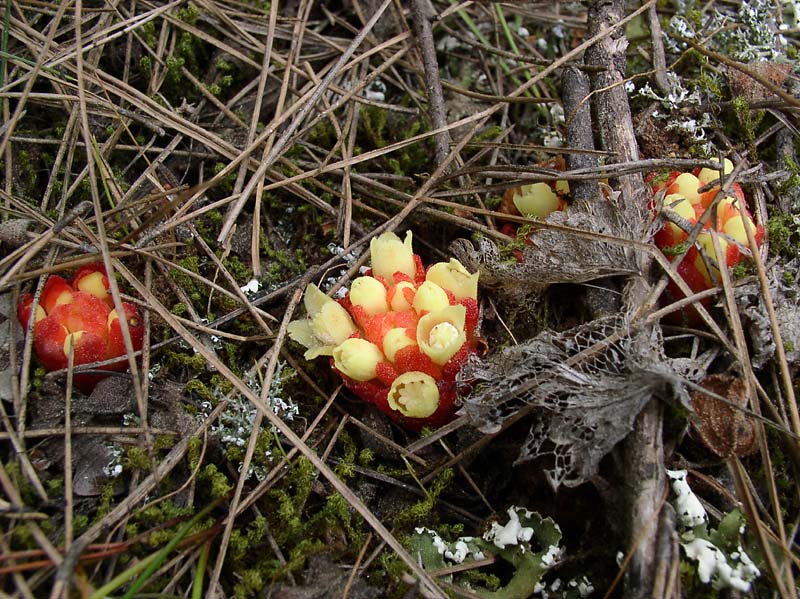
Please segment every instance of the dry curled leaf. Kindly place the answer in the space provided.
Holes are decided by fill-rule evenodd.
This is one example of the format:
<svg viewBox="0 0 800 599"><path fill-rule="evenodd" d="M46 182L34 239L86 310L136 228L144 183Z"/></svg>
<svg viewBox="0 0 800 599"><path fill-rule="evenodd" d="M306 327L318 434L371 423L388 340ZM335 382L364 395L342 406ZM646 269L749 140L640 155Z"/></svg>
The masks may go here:
<svg viewBox="0 0 800 599"><path fill-rule="evenodd" d="M517 463L542 457L546 463L545 474L553 489L563 484L572 488L590 479L597 471L601 459L632 430L634 420L644 405L660 390L671 386L683 403L689 403L682 384L684 379L699 380L705 374L698 362L686 359L668 359L663 352L659 329L643 328L633 330L624 314L616 314L561 332L545 331L528 342L505 348L486 359L471 358L459 374L458 381L464 396L464 410L474 425L485 433L498 432L505 422L521 410L533 407L533 421L528 437L522 447Z"/></svg>
<svg viewBox="0 0 800 599"><path fill-rule="evenodd" d="M742 457L751 454L756 450L756 424L742 410L747 406L746 387L741 377L728 375L715 374L705 377L698 385L717 395L723 397L726 401L711 396L699 390L692 390L691 395L694 412L693 427L702 442L710 451L723 458Z"/></svg>

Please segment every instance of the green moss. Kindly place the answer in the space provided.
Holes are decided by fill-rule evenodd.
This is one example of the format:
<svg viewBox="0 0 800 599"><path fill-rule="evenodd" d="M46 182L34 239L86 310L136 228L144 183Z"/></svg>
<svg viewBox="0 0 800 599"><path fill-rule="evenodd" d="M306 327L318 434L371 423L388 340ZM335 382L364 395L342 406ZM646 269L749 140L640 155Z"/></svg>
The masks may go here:
<svg viewBox="0 0 800 599"><path fill-rule="evenodd" d="M241 572L239 576L239 580L234 586L234 595L235 599L243 599L251 597L256 597L261 592L265 585L265 581L261 573L258 569L248 569Z"/></svg>
<svg viewBox="0 0 800 599"><path fill-rule="evenodd" d="M123 463L124 469L137 469L145 471L149 471L151 466L149 458L144 448L140 447L130 447L127 451Z"/></svg>
<svg viewBox="0 0 800 599"><path fill-rule="evenodd" d="M154 19L142 24L138 29L139 35L145 43L150 49L156 49L158 39Z"/></svg>
<svg viewBox="0 0 800 599"><path fill-rule="evenodd" d="M496 210L500 205L502 201L502 196L493 195L493 196L488 197L485 201L486 208L490 210Z"/></svg>
<svg viewBox="0 0 800 599"><path fill-rule="evenodd" d="M202 400L215 404L217 400L216 396L212 392L204 382L197 378L191 378L184 387L185 393L197 395Z"/></svg>
<svg viewBox="0 0 800 599"><path fill-rule="evenodd" d="M339 458L339 462L333 471L342 479L346 480L353 477L355 473L354 467L358 449L355 443L350 435L343 431L340 435L338 440L343 449L343 453Z"/></svg>
<svg viewBox="0 0 800 599"><path fill-rule="evenodd" d="M755 124L751 114L749 104L743 96L738 96L732 99L732 106L741 126L740 132L742 133L750 155L750 159L755 162L758 160L758 151L756 145L756 141Z"/></svg>
<svg viewBox="0 0 800 599"><path fill-rule="evenodd" d="M394 523L397 528L415 527L423 524L429 519L438 499L439 495L443 492L453 479L453 469L445 469L442 473L437 476L431 484L430 488L426 490L426 497L422 500L398 512L395 517Z"/></svg>
<svg viewBox="0 0 800 599"><path fill-rule="evenodd" d="M95 516L95 520L100 520L106 516L110 512L113 505L113 501L115 496L116 484L112 481L108 481L102 488Z"/></svg>
<svg viewBox="0 0 800 599"><path fill-rule="evenodd" d="M222 261L222 263L236 281L249 281L253 276L253 270L236 255L230 255Z"/></svg>
<svg viewBox="0 0 800 599"><path fill-rule="evenodd" d="M165 364L169 367L173 367L177 365L182 365L190 368L195 371L200 372L205 369L206 361L204 357L200 354L190 354L174 351L166 351L164 355L165 359Z"/></svg>
<svg viewBox="0 0 800 599"><path fill-rule="evenodd" d="M667 257L669 258L685 254L689 248L688 243L684 242L671 247L661 248L661 252Z"/></svg>
<svg viewBox="0 0 800 599"><path fill-rule="evenodd" d="M78 536L84 532L88 528L89 524L89 517L85 514L75 514L73 520L73 535Z"/></svg>
<svg viewBox="0 0 800 599"><path fill-rule="evenodd" d="M268 270L275 278L280 273L281 269L296 274L304 273L307 269L304 261L302 252L296 252L293 254L283 250L279 250L272 248L269 239L266 235L261 235L259 241L260 250L268 260Z"/></svg>
<svg viewBox="0 0 800 599"><path fill-rule="evenodd" d="M21 524L13 527L11 534L11 547L18 550L33 549L38 549L39 546L31 531L28 526Z"/></svg>
<svg viewBox="0 0 800 599"><path fill-rule="evenodd" d="M48 495L57 496L63 493L64 486L64 482L63 478L51 478L46 483Z"/></svg>
<svg viewBox="0 0 800 599"><path fill-rule="evenodd" d="M800 218L790 214L788 215L775 214L768 219L766 227L769 236L770 244L770 253L790 259L800 256Z"/></svg>
<svg viewBox="0 0 800 599"><path fill-rule="evenodd" d="M316 539L304 539L291 550L284 570L289 571L298 570L302 568L308 559L312 556L323 552L327 549L326 545L322 540Z"/></svg>
<svg viewBox="0 0 800 599"><path fill-rule="evenodd" d="M227 496L233 488L228 478L224 473L220 472L216 465L212 464L206 464L201 470L198 476L199 480L210 483L210 495L212 499L218 499Z"/></svg>
<svg viewBox="0 0 800 599"><path fill-rule="evenodd" d="M359 465L363 467L368 467L372 465L375 459L374 452L368 448L364 448L359 452L358 461Z"/></svg>
<svg viewBox="0 0 800 599"><path fill-rule="evenodd" d="M194 471L198 467L203 444L202 438L196 437L192 437L189 441L187 447L187 454L190 470Z"/></svg>

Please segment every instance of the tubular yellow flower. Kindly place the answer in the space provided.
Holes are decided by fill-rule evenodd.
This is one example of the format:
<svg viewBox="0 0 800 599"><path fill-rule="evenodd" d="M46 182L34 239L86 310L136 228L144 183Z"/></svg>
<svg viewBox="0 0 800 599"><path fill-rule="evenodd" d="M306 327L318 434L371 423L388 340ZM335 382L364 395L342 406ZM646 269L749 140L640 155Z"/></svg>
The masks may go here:
<svg viewBox="0 0 800 599"><path fill-rule="evenodd" d="M395 291L390 303L392 311L403 311L411 309L412 305L405 296L404 291L405 289L409 289L414 293L416 293L416 287L411 283L407 281L402 281L395 285Z"/></svg>
<svg viewBox="0 0 800 599"><path fill-rule="evenodd" d="M451 258L449 262L439 262L430 267L426 276L426 280L432 282L445 289L452 291L456 300L468 298L476 299L477 295L478 273L470 274L464 266L455 258Z"/></svg>
<svg viewBox="0 0 800 599"><path fill-rule="evenodd" d="M356 381L366 381L376 377L376 366L385 360L380 349L374 344L366 340L358 338L349 338L333 349L334 364L339 371Z"/></svg>
<svg viewBox="0 0 800 599"><path fill-rule="evenodd" d="M314 284L310 284L307 288L304 297L304 304L308 315L305 319L294 321L289 324L287 331L291 339L305 346L307 350L303 356L308 360L313 359L320 355L331 355L335 346L341 344L357 330L347 311L337 302L326 295Z"/></svg>
<svg viewBox="0 0 800 599"><path fill-rule="evenodd" d="M395 283L393 276L395 272L401 272L414 279L416 270L412 246L412 232L408 231L403 242L394 232L386 232L371 240L370 247L372 271L375 276L382 276L390 284Z"/></svg>
<svg viewBox="0 0 800 599"><path fill-rule="evenodd" d="M398 411L409 418L425 418L433 415L439 405L439 392L435 380L428 374L417 371L411 371L400 375L393 382L387 398L390 408Z"/></svg>
<svg viewBox="0 0 800 599"><path fill-rule="evenodd" d="M373 315L381 313L385 313L389 310L389 306L387 302L387 291L383 284L375 278L367 276L363 276L354 280L351 286L350 293L350 299L353 305L357 305L363 307L367 315Z"/></svg>
<svg viewBox="0 0 800 599"><path fill-rule="evenodd" d="M558 196L547 183L541 182L525 185L520 188L520 193L513 197L513 203L522 215L527 217L544 218L558 209L560 204Z"/></svg>
<svg viewBox="0 0 800 599"><path fill-rule="evenodd" d="M388 331L383 338L383 352L388 360L394 364L396 352L406 347L416 345L413 339L409 338L404 328L395 328Z"/></svg>
<svg viewBox="0 0 800 599"><path fill-rule="evenodd" d="M446 293L443 288L431 281L425 281L418 289L414 297L413 304L413 308L418 314L424 311L431 312L441 310L449 305L449 300Z"/></svg>
<svg viewBox="0 0 800 599"><path fill-rule="evenodd" d="M419 321L417 328L417 342L422 352L438 365L443 365L458 352L466 341L465 325L466 309L463 305L456 305L447 307L423 316Z"/></svg>

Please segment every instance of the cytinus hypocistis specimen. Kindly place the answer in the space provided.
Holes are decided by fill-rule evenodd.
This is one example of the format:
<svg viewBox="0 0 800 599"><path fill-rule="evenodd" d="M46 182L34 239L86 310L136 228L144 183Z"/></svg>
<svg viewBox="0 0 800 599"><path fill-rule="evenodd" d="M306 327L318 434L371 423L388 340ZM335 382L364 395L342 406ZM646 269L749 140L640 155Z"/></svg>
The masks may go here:
<svg viewBox="0 0 800 599"><path fill-rule="evenodd" d="M371 270L354 280L346 296L338 301L327 296L314 284L309 285L304 294L306 317L290 323L288 331L290 337L307 348L305 359L328 356L335 371L340 374L346 386L362 399L376 406L393 420L412 430L417 430L424 426L439 426L450 420L454 414L456 394L455 376L476 345L475 330L478 319L477 287L479 274L470 274L458 260L436 263L426 270L412 248L412 233L408 231L403 241L392 232L384 233L370 241Z"/></svg>
<svg viewBox="0 0 800 599"><path fill-rule="evenodd" d="M103 263L97 262L80 267L71 282L57 275L49 276L44 286L39 302L33 315L33 346L39 360L48 371L60 370L68 366L70 345L74 354L74 366L83 365L120 357L115 363L103 366L103 370L124 371L128 369L121 323L110 292L108 277ZM134 351L141 350L144 330L137 308L128 302L121 302ZM32 315L33 295L25 294L20 297L18 308L18 316L22 326L26 328ZM79 374L74 377L75 385L84 392L91 392L97 382L108 375L96 374Z"/></svg>

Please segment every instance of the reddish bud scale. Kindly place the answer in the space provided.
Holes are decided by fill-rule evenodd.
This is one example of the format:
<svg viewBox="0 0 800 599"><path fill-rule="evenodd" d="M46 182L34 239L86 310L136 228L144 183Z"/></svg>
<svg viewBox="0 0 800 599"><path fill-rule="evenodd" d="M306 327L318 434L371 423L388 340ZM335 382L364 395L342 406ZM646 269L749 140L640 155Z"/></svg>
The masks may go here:
<svg viewBox="0 0 800 599"><path fill-rule="evenodd" d="M71 284L61 277L53 276L48 278L41 295L39 317L33 328L33 347L41 363L49 371L67 368L71 345L76 366L123 357L126 353L121 321L113 307L113 299L108 292L108 279L103 263L94 263L80 268ZM139 351L143 342L143 326L135 305L122 302L123 316L127 323L134 351ZM33 296L25 293L20 299L18 305L18 316L22 325L26 327L31 316ZM106 375L78 374L73 377L77 387L87 393ZM113 364L104 366L104 370L125 371L128 365L127 360L121 359ZM96 284L86 287L93 292L80 291L79 287L86 277L90 277L99 272L99 277L92 277Z"/></svg>

